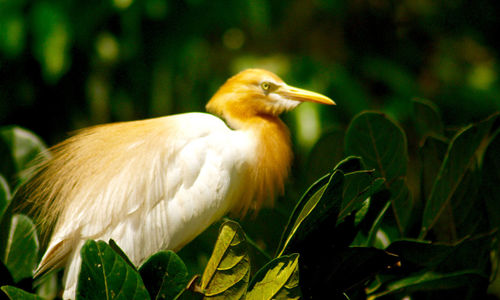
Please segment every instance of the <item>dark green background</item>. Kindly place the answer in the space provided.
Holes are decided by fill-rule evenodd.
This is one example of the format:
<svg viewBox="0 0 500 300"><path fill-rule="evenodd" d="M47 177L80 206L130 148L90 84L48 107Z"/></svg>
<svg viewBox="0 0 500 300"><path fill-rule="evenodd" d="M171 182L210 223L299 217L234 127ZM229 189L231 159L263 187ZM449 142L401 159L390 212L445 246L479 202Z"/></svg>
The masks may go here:
<svg viewBox="0 0 500 300"><path fill-rule="evenodd" d="M3 0L0 4L0 125L20 125L33 131L51 145L63 140L71 131L96 124L153 117L188 111L202 111L209 98L228 77L245 68L260 67L274 71L290 84L326 94L337 102L337 106L304 105L283 117L291 128L296 156L293 172L284 197L280 199L274 210L264 210L257 219L246 218L242 226L262 248L272 253L293 206L305 188L343 157L342 133L356 113L369 109L381 110L400 123L407 131L409 149L415 149L419 140L406 125L411 122L411 99L417 97L430 99L437 104L448 129L456 129L473 121L477 121L500 109L499 53L500 1L430 0L385 1L381 0L332 1L322 0L267 1L263 0L228 1L193 0L177 1L155 0L91 0L87 1ZM192 273L205 265L215 240L216 228L180 253ZM320 135L324 136L322 149L330 149L330 155L308 155ZM200 245L204 245L207 253L187 260ZM409 183L412 188L411 165L409 165ZM410 158L416 154L410 150Z"/></svg>

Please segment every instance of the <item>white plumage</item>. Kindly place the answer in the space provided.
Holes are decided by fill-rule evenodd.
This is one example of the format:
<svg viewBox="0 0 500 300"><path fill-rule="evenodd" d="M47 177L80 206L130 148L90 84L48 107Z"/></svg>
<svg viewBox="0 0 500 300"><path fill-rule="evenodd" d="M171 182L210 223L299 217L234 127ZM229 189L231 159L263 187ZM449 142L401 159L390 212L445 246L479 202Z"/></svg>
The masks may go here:
<svg viewBox="0 0 500 300"><path fill-rule="evenodd" d="M206 105L209 110L221 116L231 127L218 117L204 113L189 113L147 120L103 125L86 129L53 148L53 158L40 166L38 172L28 185L28 192L34 205L39 208L41 220L49 226L55 226L47 249L36 272L40 274L66 265L64 299L74 299L81 260L79 251L86 239L115 240L136 266L161 249L179 249L230 210L245 211L252 207L258 209L264 200L273 196L275 192L283 189L283 182L288 172L291 156L288 132L277 116L285 110L291 109L303 101L334 104L328 97L288 86L275 75L264 70L247 70L229 79Z"/></svg>
<svg viewBox="0 0 500 300"><path fill-rule="evenodd" d="M91 129L80 142L88 155L93 155L96 168L115 168L117 177L109 177L109 173L85 170L87 166L81 165L82 172L89 172L88 176L72 197L88 200L75 203L72 209L63 212L62 219L71 220L72 227L58 226L51 240L43 261L55 247L60 247L59 243L65 241L62 252L72 251L72 257L66 277L64 298L72 298L75 293L77 277L80 265L79 250L86 239L115 240L135 265L139 265L150 255L162 249L178 249L223 215L235 200L232 196L239 193L243 183L240 175L255 157L256 144L251 132L235 131L228 128L219 118L204 113L190 113L157 119L136 122L137 135L126 135L110 149L104 135L107 128ZM107 185L105 193L95 193L103 183ZM114 128L116 136L121 134L121 128ZM113 201L117 199L125 199L125 201Z"/></svg>

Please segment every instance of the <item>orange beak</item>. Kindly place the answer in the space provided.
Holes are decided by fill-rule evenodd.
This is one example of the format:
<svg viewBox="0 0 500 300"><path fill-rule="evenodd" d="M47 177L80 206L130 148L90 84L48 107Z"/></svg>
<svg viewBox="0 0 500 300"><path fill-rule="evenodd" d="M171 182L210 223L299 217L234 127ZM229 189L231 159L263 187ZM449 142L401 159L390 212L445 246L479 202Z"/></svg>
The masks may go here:
<svg viewBox="0 0 500 300"><path fill-rule="evenodd" d="M283 85L275 92L289 99L304 102L311 102L330 105L336 105L336 103L328 97L321 94L306 90L286 85Z"/></svg>

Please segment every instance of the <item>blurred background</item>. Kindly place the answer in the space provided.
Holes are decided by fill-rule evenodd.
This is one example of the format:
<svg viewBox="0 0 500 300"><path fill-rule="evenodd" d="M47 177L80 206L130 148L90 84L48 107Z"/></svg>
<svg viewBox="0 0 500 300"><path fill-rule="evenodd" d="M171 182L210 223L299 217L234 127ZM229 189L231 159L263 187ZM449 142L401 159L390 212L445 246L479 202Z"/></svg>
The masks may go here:
<svg viewBox="0 0 500 300"><path fill-rule="evenodd" d="M83 1L43 0L0 0L0 125L19 125L34 131L50 146L68 137L69 132L95 124L140 119L190 111L203 111L205 104L216 90L228 77L245 68L258 67L274 71L288 83L325 94L337 102L336 108L304 104L284 117L292 132L296 157L293 173L287 192L278 202L274 210L265 210L259 217L266 222L254 222L255 218L245 218L243 227L263 249L272 253L281 233L295 202L306 187L343 157L342 133L354 115L363 110L381 109L404 126L411 120L411 98L427 98L436 103L447 126L454 128L479 120L500 109L499 52L500 2L493 0L468 1L462 0L345 1L339 0L248 0L226 1L200 0L91 0ZM197 252L205 245L209 252L215 239L214 232L198 239ZM188 246L181 257L189 256L195 246ZM209 254L197 256L201 267ZM315 155L319 149L327 149L328 155ZM263 235L255 236L264 228L273 228ZM409 134L410 148L418 143Z"/></svg>

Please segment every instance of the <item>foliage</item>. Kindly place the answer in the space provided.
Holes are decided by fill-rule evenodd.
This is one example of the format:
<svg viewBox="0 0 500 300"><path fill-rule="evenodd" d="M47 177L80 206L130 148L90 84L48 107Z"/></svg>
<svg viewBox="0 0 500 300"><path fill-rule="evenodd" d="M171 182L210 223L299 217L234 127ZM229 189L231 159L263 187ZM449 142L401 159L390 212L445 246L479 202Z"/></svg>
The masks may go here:
<svg viewBox="0 0 500 300"><path fill-rule="evenodd" d="M327 294L336 299L399 299L407 295L417 299L439 299L445 297L468 299L484 298L498 267L498 202L498 179L500 128L500 114L496 113L482 121L457 129L449 129L441 119L435 105L427 100L415 99L412 103L413 124L406 124L406 130L384 113L373 111L363 112L354 117L344 135L346 157L306 190L291 212L273 256L246 234L236 221L227 220L221 224L211 255L203 265L202 276L196 275L198 269L190 269L192 259L182 260L183 252L162 251L153 255L137 269L113 241L87 241L81 251L82 264L77 293L79 299L98 299L106 296L115 299L197 299L205 298L224 299L312 299ZM0 256L5 275L2 279L2 289L10 299L37 299L48 294L55 295L60 285L54 285L48 293L46 284L33 281L32 275L39 257L38 237L35 226L29 217L12 210L15 201L7 181L0 176L0 209L3 213L0 234ZM23 128L3 128L0 144L6 145L2 160L19 170L29 167L25 155L31 156L45 149L39 138ZM331 144L320 141L313 152L327 153ZM415 145L408 144L408 133L417 135L420 142ZM23 176L10 183L21 184ZM14 174L10 171L3 175L13 178ZM258 231L251 234L258 237Z"/></svg>

